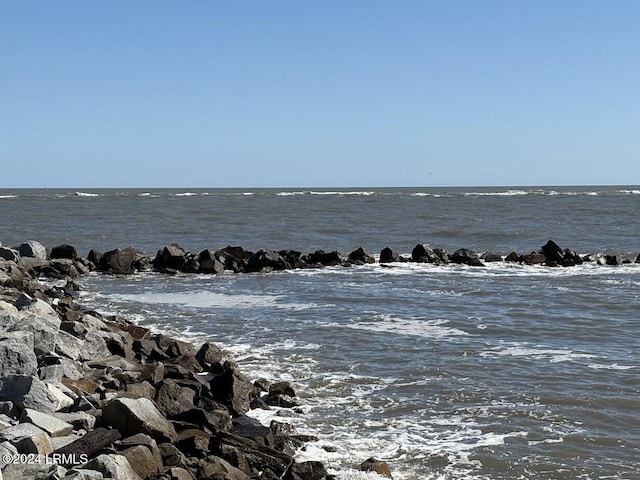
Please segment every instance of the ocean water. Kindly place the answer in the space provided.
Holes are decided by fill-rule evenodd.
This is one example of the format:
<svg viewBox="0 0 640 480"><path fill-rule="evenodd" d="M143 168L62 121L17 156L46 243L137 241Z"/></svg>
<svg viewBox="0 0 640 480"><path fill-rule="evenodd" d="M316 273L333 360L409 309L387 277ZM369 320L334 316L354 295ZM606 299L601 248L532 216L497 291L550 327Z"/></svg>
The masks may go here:
<svg viewBox="0 0 640 480"><path fill-rule="evenodd" d="M640 327L639 312L640 263L608 268L591 263L569 269L494 263L484 268L406 264L221 276L138 274L127 278L94 274L81 278L84 302L106 312L120 312L139 322L189 339L218 341L252 378L290 379L300 396L305 414L280 412L278 418L320 438L298 454L301 459L321 459L341 478L376 478L357 472L357 465L371 455L388 462L395 479L640 479ZM49 247L69 242L84 256L91 247L103 250L131 245L152 254L167 243L177 242L191 251L237 244L249 248L350 251L362 245L375 254L387 245L408 255L417 242L453 251L463 247L502 254L535 251L549 239L581 253L620 253L634 259L640 251L640 187L587 187L301 190L0 190L0 240L5 246L36 238ZM268 423L276 411L254 411L250 413Z"/></svg>

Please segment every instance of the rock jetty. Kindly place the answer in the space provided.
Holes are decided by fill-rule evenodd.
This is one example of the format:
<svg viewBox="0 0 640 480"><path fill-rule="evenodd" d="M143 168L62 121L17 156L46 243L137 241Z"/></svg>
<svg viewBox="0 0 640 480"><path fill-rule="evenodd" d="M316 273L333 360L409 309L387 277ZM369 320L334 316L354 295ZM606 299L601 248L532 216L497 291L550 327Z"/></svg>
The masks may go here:
<svg viewBox="0 0 640 480"><path fill-rule="evenodd" d="M234 361L212 343L195 346L130 323L121 318L87 310L77 302L79 286L72 280L95 267L93 261L78 256L74 248L64 245L48 250L32 240L14 249L2 247L0 265L0 476L6 480L23 479L55 480L146 479L169 480L246 480L250 479L327 480L333 478L319 461L296 462L293 453L314 437L298 434L292 425L274 421L267 427L245 414L252 408L296 407L298 402L293 386L286 382L250 381ZM150 263L133 248L92 255L102 270L126 274L144 268ZM169 247L164 251L162 269L182 268L194 260ZM201 256L197 263L215 271L217 259ZM62 287L50 287L41 278L68 279ZM229 255L226 265L232 265L239 257Z"/></svg>
<svg viewBox="0 0 640 480"><path fill-rule="evenodd" d="M337 251L304 253L297 251L260 249L256 253L237 246L191 253L177 244L164 246L152 257L132 247L101 252L92 250L83 258L72 245L59 245L49 249L33 239L15 247L0 246L0 479L83 480L113 478L123 480L249 480L329 480L333 478L319 461L296 462L293 453L314 437L298 434L292 425L274 421L267 427L246 415L253 408L294 408L299 404L293 386L286 382L250 381L237 364L214 344L193 345L153 332L119 317L103 315L79 305L78 277L92 271L123 275L152 270L163 274L192 273L218 275L228 273L262 273L292 269L359 266L377 262L384 266L408 262L439 265L449 264L482 267L491 262L505 262L553 267L570 267L589 262L610 267L640 261L640 255L581 255L550 240L532 253L501 255L462 248L453 252L418 244L406 258L388 246L380 252L378 259L361 247L345 255ZM371 458L358 467L364 471L374 471L391 478L387 464ZM64 285L52 287L41 279L60 279Z"/></svg>

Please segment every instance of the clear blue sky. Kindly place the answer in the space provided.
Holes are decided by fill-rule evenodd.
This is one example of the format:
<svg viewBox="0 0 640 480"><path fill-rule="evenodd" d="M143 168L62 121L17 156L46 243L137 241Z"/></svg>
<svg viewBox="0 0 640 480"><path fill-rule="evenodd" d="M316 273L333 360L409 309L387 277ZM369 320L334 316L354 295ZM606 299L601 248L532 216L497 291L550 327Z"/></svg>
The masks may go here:
<svg viewBox="0 0 640 480"><path fill-rule="evenodd" d="M18 1L0 2L0 187L258 187L633 184L640 184L640 0L602 0L306 1Z"/></svg>

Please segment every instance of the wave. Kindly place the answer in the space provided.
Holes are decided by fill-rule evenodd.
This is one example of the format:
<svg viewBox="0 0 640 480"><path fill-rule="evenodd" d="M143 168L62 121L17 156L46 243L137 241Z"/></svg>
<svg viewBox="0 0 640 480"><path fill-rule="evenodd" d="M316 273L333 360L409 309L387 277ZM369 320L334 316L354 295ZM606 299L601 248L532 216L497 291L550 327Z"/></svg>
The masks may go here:
<svg viewBox="0 0 640 480"><path fill-rule="evenodd" d="M74 195L80 197L98 197L102 195L96 193L82 192L75 192Z"/></svg>
<svg viewBox="0 0 640 480"><path fill-rule="evenodd" d="M9 199L18 198L18 196L16 195L10 194L8 195L0 195L0 199Z"/></svg>

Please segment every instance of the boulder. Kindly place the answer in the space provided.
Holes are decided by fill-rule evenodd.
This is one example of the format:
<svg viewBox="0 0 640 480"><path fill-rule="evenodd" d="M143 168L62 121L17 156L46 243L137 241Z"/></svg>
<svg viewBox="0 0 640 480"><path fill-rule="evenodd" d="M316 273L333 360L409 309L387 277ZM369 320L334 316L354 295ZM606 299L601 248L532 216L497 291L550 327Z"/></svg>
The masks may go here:
<svg viewBox="0 0 640 480"><path fill-rule="evenodd" d="M249 251L248 251L239 246L229 246L216 251L214 255L224 266L224 270L229 270L238 273L244 272L248 258L254 253Z"/></svg>
<svg viewBox="0 0 640 480"><path fill-rule="evenodd" d="M496 262L501 262L503 261L502 256L491 252L485 252L485 253L481 255L480 259L485 262L491 263Z"/></svg>
<svg viewBox="0 0 640 480"><path fill-rule="evenodd" d="M279 381L281 382L272 383L269 387L268 391L269 395L287 395L293 397L297 396L293 388L289 382L285 381Z"/></svg>
<svg viewBox="0 0 640 480"><path fill-rule="evenodd" d="M477 254L471 250L463 248L455 251L450 257L450 262L458 264L463 264L471 266L485 266L479 259Z"/></svg>
<svg viewBox="0 0 640 480"><path fill-rule="evenodd" d="M47 455L53 452L52 442L50 436L46 433L42 432L37 434L30 435L16 440L14 443L17 450L22 453L30 454Z"/></svg>
<svg viewBox="0 0 640 480"><path fill-rule="evenodd" d="M380 253L379 263L387 263L400 262L401 258L399 254L391 249L390 247L385 247Z"/></svg>
<svg viewBox="0 0 640 480"><path fill-rule="evenodd" d="M7 247L0 246L0 259L4 259L4 260L13 262L18 263L20 259L20 256L17 250Z"/></svg>
<svg viewBox="0 0 640 480"><path fill-rule="evenodd" d="M529 254L525 254L522 258L522 260L525 264L530 265L539 265L544 264L547 260L545 254L531 253Z"/></svg>
<svg viewBox="0 0 640 480"><path fill-rule="evenodd" d="M363 462L360 466L360 470L366 472L374 472L381 476L388 478L393 478L390 471L388 464L386 462L378 460L374 458L369 458Z"/></svg>
<svg viewBox="0 0 640 480"><path fill-rule="evenodd" d="M173 440L176 436L176 432L172 424L163 417L151 400L144 398L135 399L123 398L117 398L112 400L104 406L102 413L102 420L103 424L115 428L124 436L131 436L139 433L143 433L157 439L164 439Z"/></svg>
<svg viewBox="0 0 640 480"><path fill-rule="evenodd" d="M32 332L19 332L0 332L0 378L10 375L17 374L22 374L32 376L36 375L38 363L36 355L34 351L34 337Z"/></svg>
<svg viewBox="0 0 640 480"><path fill-rule="evenodd" d="M196 354L195 357L199 363L203 370L217 373L220 368L220 363L224 357L224 354L221 349L211 342L206 342L201 347Z"/></svg>
<svg viewBox="0 0 640 480"><path fill-rule="evenodd" d="M7 441L13 443L14 443L23 438L31 437L43 434L47 434L43 430L34 425L30 423L21 423L7 429L0 431L0 443Z"/></svg>
<svg viewBox="0 0 640 480"><path fill-rule="evenodd" d="M159 250L153 262L153 266L156 271L167 273L174 273L183 270L188 260L188 252L178 244L176 243L164 247L162 250Z"/></svg>
<svg viewBox="0 0 640 480"><path fill-rule="evenodd" d="M197 258L199 265L199 272L202 273L216 274L220 274L224 273L224 265L217 259L212 251L207 249L202 251L198 254Z"/></svg>
<svg viewBox="0 0 640 480"><path fill-rule="evenodd" d="M517 253L513 251L512 251L505 257L504 261L506 262L515 263L519 263L523 261L523 260L522 256Z"/></svg>
<svg viewBox="0 0 640 480"><path fill-rule="evenodd" d="M20 256L24 258L24 257L33 258L41 260L47 260L47 253L46 249L42 244L34 240L30 240L20 245L18 251Z"/></svg>
<svg viewBox="0 0 640 480"><path fill-rule="evenodd" d="M127 460L135 472L143 478L147 478L152 475L159 473L162 467L161 458L155 458L150 449L142 445L137 445L120 452Z"/></svg>
<svg viewBox="0 0 640 480"><path fill-rule="evenodd" d="M75 260L77 257L77 253L76 249L72 246L67 244L63 244L52 248L50 256L51 259L64 259Z"/></svg>
<svg viewBox="0 0 640 480"><path fill-rule="evenodd" d="M50 437L56 437L65 436L71 434L73 427L72 425L51 415L39 412L33 409L25 408L19 420L24 423L30 423L45 431Z"/></svg>
<svg viewBox="0 0 640 480"><path fill-rule="evenodd" d="M314 252L306 255L302 257L302 261L307 264L310 265L335 266L339 266L343 264L343 260L338 251L326 252L323 250L317 250Z"/></svg>
<svg viewBox="0 0 640 480"><path fill-rule="evenodd" d="M541 253L545 256L547 264L549 262L559 263L564 259L564 255L562 250L557 243L552 240L548 240L546 244L541 247Z"/></svg>
<svg viewBox="0 0 640 480"><path fill-rule="evenodd" d="M0 379L0 400L9 400L17 407L21 409L28 408L47 413L53 413L58 406L56 400L50 396L46 385L35 376L23 375L10 375Z"/></svg>
<svg viewBox="0 0 640 480"><path fill-rule="evenodd" d="M348 254L348 261L353 264L357 265L370 264L375 263L375 259L373 255L365 251L362 246Z"/></svg>
<svg viewBox="0 0 640 480"><path fill-rule="evenodd" d="M180 386L173 379L164 379L157 387L157 392L155 398L155 402L159 411L168 416L176 415L188 410L195 408L193 404L195 393L192 389Z"/></svg>
<svg viewBox="0 0 640 480"><path fill-rule="evenodd" d="M326 478L327 472L322 462L316 461L305 461L307 462L296 463L292 463L287 470L283 478L285 480L322 480Z"/></svg>
<svg viewBox="0 0 640 480"><path fill-rule="evenodd" d="M411 254L411 258L413 262L420 263L434 263L436 256L432 249L426 247L422 244L417 244L413 249Z"/></svg>
<svg viewBox="0 0 640 480"><path fill-rule="evenodd" d="M198 478L205 478L208 480L250 480L250 477L244 472L230 464L222 458L211 455L198 462Z"/></svg>
<svg viewBox="0 0 640 480"><path fill-rule="evenodd" d="M101 473L105 478L109 478L121 480L142 480L142 479L131 466L127 458L121 455L107 454L101 454L84 465L84 469L95 470Z"/></svg>
<svg viewBox="0 0 640 480"><path fill-rule="evenodd" d="M621 257L618 255L612 255L604 254L606 255L602 255L597 258L597 262L599 265L616 266L621 265Z"/></svg>
<svg viewBox="0 0 640 480"><path fill-rule="evenodd" d="M108 273L117 274L132 274L135 270L135 264L138 259L139 252L134 248L128 247L121 250L117 248L104 253L100 259L99 269Z"/></svg>
<svg viewBox="0 0 640 480"><path fill-rule="evenodd" d="M250 408L251 399L255 396L255 389L244 374L243 374L229 362L225 362L225 370L221 373L214 376L210 382L210 387L213 400L220 403L228 408L233 415L241 415L247 412Z"/></svg>
<svg viewBox="0 0 640 480"><path fill-rule="evenodd" d="M254 272L259 272L265 270L281 270L290 269L291 265L279 254L272 250L265 249L261 249L249 257L246 264L245 271L249 273Z"/></svg>
<svg viewBox="0 0 640 480"><path fill-rule="evenodd" d="M308 265L304 262L302 258L302 254L300 251L292 250L281 250L277 253L284 258L286 262L290 265L290 268L297 269L308 268Z"/></svg>

